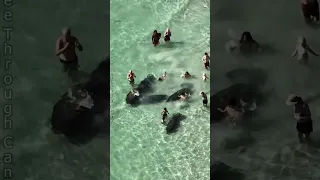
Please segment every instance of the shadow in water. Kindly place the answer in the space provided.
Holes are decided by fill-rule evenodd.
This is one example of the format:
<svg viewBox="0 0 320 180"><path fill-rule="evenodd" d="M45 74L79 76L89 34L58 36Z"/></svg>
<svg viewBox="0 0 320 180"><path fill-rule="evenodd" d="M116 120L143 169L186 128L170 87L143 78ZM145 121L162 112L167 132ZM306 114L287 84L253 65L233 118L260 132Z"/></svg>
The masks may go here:
<svg viewBox="0 0 320 180"><path fill-rule="evenodd" d="M235 169L221 162L216 162L218 163L213 163L215 164L210 167L210 179L221 180L243 180L245 179L245 175L244 174L241 170Z"/></svg>

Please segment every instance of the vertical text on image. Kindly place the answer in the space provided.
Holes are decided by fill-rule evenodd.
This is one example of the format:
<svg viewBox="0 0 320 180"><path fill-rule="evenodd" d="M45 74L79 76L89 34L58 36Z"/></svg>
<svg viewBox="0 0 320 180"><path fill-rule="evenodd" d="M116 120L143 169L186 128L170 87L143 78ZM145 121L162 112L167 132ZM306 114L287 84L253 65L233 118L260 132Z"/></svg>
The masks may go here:
<svg viewBox="0 0 320 180"><path fill-rule="evenodd" d="M12 35L13 29L12 25L13 17L13 13L10 9L13 5L13 0L2 0L5 8L6 8L2 15L4 22L5 26L1 28L5 36L5 40L2 48L3 49L4 65L5 74L2 79L3 83L3 98L6 103L3 107L3 128L4 132L9 131L7 130L12 130L13 126L12 113L13 115L13 104L12 106L13 92L10 86L13 82L13 77L10 71L10 66L12 63L13 48L10 42ZM3 158L2 158L4 166L2 171L3 173L3 179L9 180L13 178L12 161L12 155L9 150L13 148L13 135L5 135L3 138L2 143L4 150Z"/></svg>

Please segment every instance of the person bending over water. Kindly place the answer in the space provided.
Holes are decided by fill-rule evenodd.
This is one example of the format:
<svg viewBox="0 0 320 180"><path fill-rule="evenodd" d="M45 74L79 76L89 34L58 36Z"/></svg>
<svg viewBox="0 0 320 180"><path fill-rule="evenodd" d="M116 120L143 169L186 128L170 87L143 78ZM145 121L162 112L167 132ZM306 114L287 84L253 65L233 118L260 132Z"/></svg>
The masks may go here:
<svg viewBox="0 0 320 180"><path fill-rule="evenodd" d="M66 27L62 29L62 36L57 39L56 44L56 54L60 59L60 61L63 65L63 70L64 72L68 72L68 75L71 76L71 72L78 71L78 65L79 67L78 61L78 57L76 53L76 47L79 51L83 51L83 48L79 41L76 37L71 35L71 31L70 28Z"/></svg>
<svg viewBox="0 0 320 180"><path fill-rule="evenodd" d="M187 100L190 96L190 94L188 94L184 92L185 93L181 93L178 97L183 101Z"/></svg>
<svg viewBox="0 0 320 180"><path fill-rule="evenodd" d="M187 71L181 75L181 78L188 79L192 78L191 77L190 73Z"/></svg>
<svg viewBox="0 0 320 180"><path fill-rule="evenodd" d="M207 52L205 52L203 57L202 58L203 63L205 68L208 69L210 68L210 64L209 63L210 57Z"/></svg>
<svg viewBox="0 0 320 180"><path fill-rule="evenodd" d="M207 81L205 80L209 79L206 74L207 73L203 73L202 76L201 80L202 79L203 81Z"/></svg>
<svg viewBox="0 0 320 180"><path fill-rule="evenodd" d="M315 52L313 51L307 43L306 39L304 37L300 36L299 38L298 36L297 44L295 49L293 53L292 52L292 57L298 56L297 57L298 61L302 64L307 65L308 63L309 57L308 53L310 52L312 54L316 56L320 56Z"/></svg>
<svg viewBox="0 0 320 180"><path fill-rule="evenodd" d="M314 21L318 23L319 23L319 5L317 0L300 0L301 5L301 9L303 13L304 18L307 23Z"/></svg>
<svg viewBox="0 0 320 180"><path fill-rule="evenodd" d="M239 42L240 46L240 51L242 52L246 52L259 51L260 47L258 43L253 38L251 34L252 33L245 31L247 32L243 32L241 38Z"/></svg>
<svg viewBox="0 0 320 180"><path fill-rule="evenodd" d="M308 104L303 101L302 98L296 95L290 95L286 102L287 105L294 105L293 108L293 115L296 121L297 121L296 128L298 132L298 137L301 143L303 140L303 136L305 136L305 140L310 140L310 135L312 131L313 133L313 125L311 117L311 113Z"/></svg>
<svg viewBox="0 0 320 180"><path fill-rule="evenodd" d="M164 72L164 74L158 78L158 81L164 81L166 78L166 72Z"/></svg>
<svg viewBox="0 0 320 180"><path fill-rule="evenodd" d="M127 78L131 86L135 85L134 84L134 78L137 76L132 72L134 71L130 70L127 76Z"/></svg>
<svg viewBox="0 0 320 180"><path fill-rule="evenodd" d="M162 112L161 111L162 119L162 123L164 124L165 123L165 119L166 119L169 113L167 109L168 108L164 108Z"/></svg>
<svg viewBox="0 0 320 180"><path fill-rule="evenodd" d="M203 106L205 106L206 107L208 103L208 101L207 96L205 92L201 91L200 94L200 95L202 98Z"/></svg>
<svg viewBox="0 0 320 180"><path fill-rule="evenodd" d="M170 42L171 32L169 28L167 28L164 34L164 41L166 42Z"/></svg>
<svg viewBox="0 0 320 180"><path fill-rule="evenodd" d="M229 101L228 105L223 109L219 108L217 110L221 112L226 112L227 114L227 119L229 122L235 126L236 126L236 122L241 121L242 118L244 113L244 109L243 108L238 106L237 99L235 98L231 98Z"/></svg>

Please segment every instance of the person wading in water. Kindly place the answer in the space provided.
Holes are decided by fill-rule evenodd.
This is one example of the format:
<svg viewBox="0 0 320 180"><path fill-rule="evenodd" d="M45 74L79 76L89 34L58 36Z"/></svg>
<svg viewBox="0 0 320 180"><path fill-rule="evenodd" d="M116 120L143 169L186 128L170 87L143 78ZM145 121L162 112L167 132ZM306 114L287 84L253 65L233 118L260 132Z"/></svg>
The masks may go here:
<svg viewBox="0 0 320 180"><path fill-rule="evenodd" d="M62 36L57 39L56 44L56 55L59 57L60 61L63 65L63 72L68 72L68 76L72 79L74 79L74 73L77 73L79 65L78 62L78 57L76 53L76 47L79 51L83 51L83 47L82 46L77 38L71 35L71 29L67 27L62 29Z"/></svg>

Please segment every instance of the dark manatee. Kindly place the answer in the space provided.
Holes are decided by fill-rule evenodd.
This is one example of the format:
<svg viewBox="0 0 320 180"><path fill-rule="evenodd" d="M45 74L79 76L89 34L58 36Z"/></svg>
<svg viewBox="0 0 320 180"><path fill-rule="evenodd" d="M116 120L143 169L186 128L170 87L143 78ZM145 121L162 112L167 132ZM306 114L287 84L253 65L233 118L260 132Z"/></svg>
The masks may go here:
<svg viewBox="0 0 320 180"><path fill-rule="evenodd" d="M210 179L225 180L244 180L245 178L245 177L244 173L240 170L233 168L221 162L215 162L210 168Z"/></svg>
<svg viewBox="0 0 320 180"><path fill-rule="evenodd" d="M50 120L53 132L58 134L62 134L66 136L71 142L79 144L87 143L89 141L99 133L108 133L110 128L109 117L109 104L110 100L109 96L109 77L110 72L108 64L109 64L109 58L105 58L99 65L91 74L90 78L87 82L76 85L70 88L72 93L76 92L80 89L87 92L91 97L93 101L93 107L89 108L82 106L78 109L76 109L74 103L71 102L71 99L66 92L58 102L54 105L52 115ZM98 116L102 117L102 121L98 122L96 120Z"/></svg>
<svg viewBox="0 0 320 180"><path fill-rule="evenodd" d="M249 103L250 105L253 101L258 99L260 95L259 93L259 89L255 86L247 84L238 83L230 86L216 93L210 97L211 104L210 109L211 114L210 119L211 123L213 123L220 122L225 116L225 114L217 110L217 108L219 108L224 109L227 105L229 99L232 98L236 98L240 104L240 98L245 102Z"/></svg>
<svg viewBox="0 0 320 180"><path fill-rule="evenodd" d="M164 101L169 97L166 95L149 95L147 96L143 96L143 97L139 99L139 103L144 104L154 104L159 103Z"/></svg>
<svg viewBox="0 0 320 180"><path fill-rule="evenodd" d="M154 85L156 84L157 80L155 76L150 74L145 78L145 79L140 82L136 89L139 93L139 96L135 96L132 92L132 91L129 92L126 97L126 102L127 104L136 105L140 103L140 98L141 98L147 94L152 92L154 89Z"/></svg>
<svg viewBox="0 0 320 180"><path fill-rule="evenodd" d="M240 83L251 84L257 86L262 86L266 83L267 79L267 74L265 71L265 70L257 68L237 68L233 70L227 72L225 76L233 83Z"/></svg>
<svg viewBox="0 0 320 180"><path fill-rule="evenodd" d="M93 111L97 113L103 113L105 109L109 107L110 99L110 60L111 59L107 58L101 62L98 66L91 74L89 81L85 83L84 87L91 95L94 101L94 104Z"/></svg>
<svg viewBox="0 0 320 180"><path fill-rule="evenodd" d="M63 98L54 105L52 114L51 119L51 127L54 133L58 134L62 134L66 136L71 142L76 142L80 144L89 141L92 136L94 136L96 131L93 126L94 122L94 116L91 110L83 107L75 111L74 106L73 106L67 98Z"/></svg>
<svg viewBox="0 0 320 180"><path fill-rule="evenodd" d="M184 93L188 94L192 94L193 92L193 90L192 89L188 87L189 88L183 88L177 91L170 96L169 97L167 100L167 102L179 101L177 100L181 99L179 97L180 94ZM182 86L185 87L186 87L186 85Z"/></svg>
<svg viewBox="0 0 320 180"><path fill-rule="evenodd" d="M167 119L166 130L167 134L170 134L178 131L178 129L180 126L180 122L185 119L186 119L186 116L183 115L179 113L175 113L177 114L174 114L170 117Z"/></svg>

